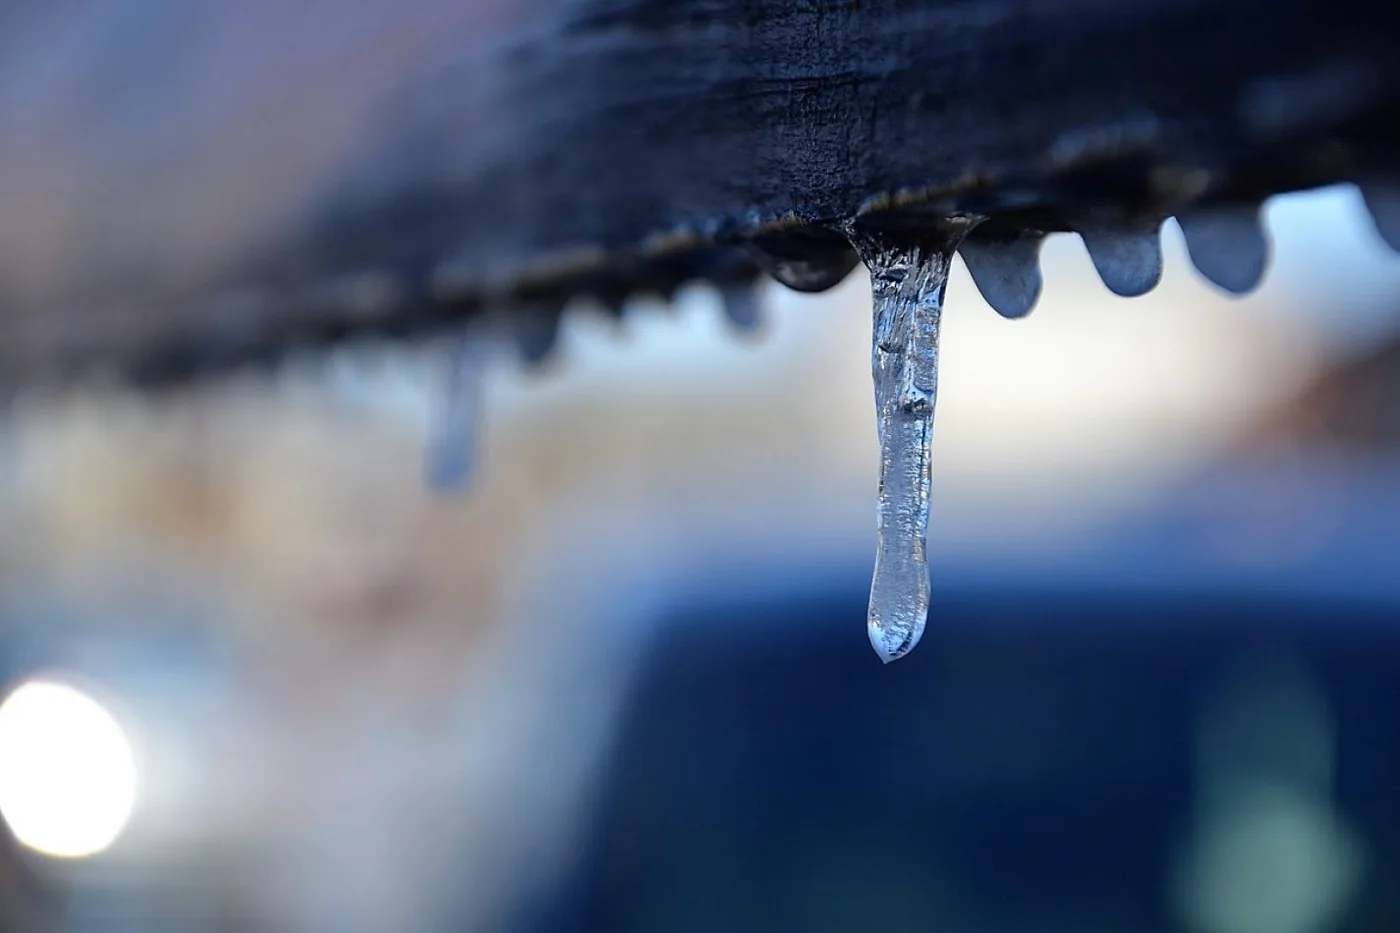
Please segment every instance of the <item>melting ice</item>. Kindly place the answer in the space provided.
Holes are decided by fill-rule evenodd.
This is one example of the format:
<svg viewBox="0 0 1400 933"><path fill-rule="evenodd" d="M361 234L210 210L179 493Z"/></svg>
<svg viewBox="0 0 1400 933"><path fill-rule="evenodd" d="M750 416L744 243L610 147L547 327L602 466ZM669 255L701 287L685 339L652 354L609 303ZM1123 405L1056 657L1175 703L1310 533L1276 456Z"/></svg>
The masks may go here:
<svg viewBox="0 0 1400 933"><path fill-rule="evenodd" d="M876 651L886 663L904 656L918 643L925 627L930 591L926 554L930 497L933 424L938 378L939 327L949 268L963 230L913 236L853 229L850 237L870 271L873 301L872 365L881 456L877 512L878 544L868 612L868 635Z"/></svg>

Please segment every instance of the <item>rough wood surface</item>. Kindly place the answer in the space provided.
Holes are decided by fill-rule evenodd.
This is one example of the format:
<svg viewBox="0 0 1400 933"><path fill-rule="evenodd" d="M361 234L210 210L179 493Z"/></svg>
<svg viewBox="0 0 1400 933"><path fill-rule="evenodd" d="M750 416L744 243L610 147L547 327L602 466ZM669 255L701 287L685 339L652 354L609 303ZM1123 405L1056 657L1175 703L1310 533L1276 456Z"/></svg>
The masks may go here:
<svg viewBox="0 0 1400 933"><path fill-rule="evenodd" d="M291 346L363 333L418 334L485 311L550 316L568 296L589 291L613 303L635 289L667 290L693 276L744 281L758 270L750 244L840 270L848 255L824 224L867 212L901 224L952 211L990 215L993 225L1073 228L1082 216L1172 213L1194 203L1256 199L1284 189L1400 174L1400 5L1351 0L494 0L287 4L94 0L7 9L0 18L0 377L11 386L103 368L158 381L273 357Z"/></svg>

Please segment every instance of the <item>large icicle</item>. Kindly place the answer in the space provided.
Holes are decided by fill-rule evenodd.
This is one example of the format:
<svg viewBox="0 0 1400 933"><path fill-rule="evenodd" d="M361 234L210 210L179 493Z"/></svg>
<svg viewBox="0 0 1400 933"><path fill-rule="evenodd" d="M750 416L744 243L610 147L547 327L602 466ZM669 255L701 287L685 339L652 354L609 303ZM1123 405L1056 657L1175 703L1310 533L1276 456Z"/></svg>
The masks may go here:
<svg viewBox="0 0 1400 933"><path fill-rule="evenodd" d="M878 545L869 605L868 634L876 651L886 663L904 656L918 643L925 627L929 597L926 545L930 498L933 421L937 393L939 332L942 304L952 257L966 228L953 225L940 232L912 234L853 229L850 236L871 274L873 305L872 364L881 455L878 501Z"/></svg>

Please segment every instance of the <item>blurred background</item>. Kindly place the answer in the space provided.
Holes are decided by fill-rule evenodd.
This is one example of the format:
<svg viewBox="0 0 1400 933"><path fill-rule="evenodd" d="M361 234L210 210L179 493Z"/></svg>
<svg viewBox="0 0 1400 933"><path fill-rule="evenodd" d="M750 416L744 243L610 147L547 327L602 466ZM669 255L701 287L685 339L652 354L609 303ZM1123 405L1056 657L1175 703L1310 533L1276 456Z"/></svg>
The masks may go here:
<svg viewBox="0 0 1400 933"><path fill-rule="evenodd" d="M1275 255L1265 287L1246 300L1226 299L1194 275L1173 222L1163 230L1168 268L1159 290L1129 302L1102 287L1076 237L1048 240L1042 303L1024 322L998 319L958 266L945 315L930 549L934 589L928 634L910 658L884 669L865 640L864 603L873 557L877 454L870 380L868 284L863 272L821 297L764 286L760 333L731 329L712 288L687 288L672 307L637 302L620 326L585 304L569 310L557 354L535 373L503 359L484 373L479 461L467 489L435 492L424 480L423 452L442 413L449 356L442 347L357 346L169 397L82 393L18 399L0 445L0 815L0 930L879 930L1278 933L1400 929L1400 367L1400 260L1381 245L1350 187L1273 199L1266 212Z"/></svg>

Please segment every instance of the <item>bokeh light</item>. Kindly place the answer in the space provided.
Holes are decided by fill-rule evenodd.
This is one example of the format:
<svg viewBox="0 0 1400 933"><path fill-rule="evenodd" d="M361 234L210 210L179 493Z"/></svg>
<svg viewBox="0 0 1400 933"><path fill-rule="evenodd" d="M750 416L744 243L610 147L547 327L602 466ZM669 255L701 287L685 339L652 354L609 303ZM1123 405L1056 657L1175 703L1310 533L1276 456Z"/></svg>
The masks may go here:
<svg viewBox="0 0 1400 933"><path fill-rule="evenodd" d="M70 685L50 680L29 680L13 690L0 706L0 811L15 837L26 847L55 858L82 858L110 848L127 824L135 804L137 785L136 759L129 738L115 717L96 700Z"/></svg>

